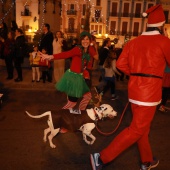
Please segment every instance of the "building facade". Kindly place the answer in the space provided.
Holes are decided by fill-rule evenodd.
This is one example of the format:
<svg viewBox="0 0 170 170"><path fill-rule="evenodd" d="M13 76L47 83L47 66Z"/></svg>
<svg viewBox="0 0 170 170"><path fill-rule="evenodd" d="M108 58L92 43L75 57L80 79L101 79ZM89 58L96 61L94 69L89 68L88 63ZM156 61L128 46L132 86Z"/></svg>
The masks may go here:
<svg viewBox="0 0 170 170"><path fill-rule="evenodd" d="M43 23L49 23L51 27L51 31L54 32L60 30L65 33L66 38L78 36L82 30L86 30L92 33L97 37L97 41L101 44L104 38L109 37L112 39L117 38L119 39L117 46L120 47L124 44L124 42L136 37L142 33L146 29L147 19L142 17L142 13L150 7L159 3L161 3L163 7L165 13L166 19L166 25L168 29L170 36L170 30L169 26L170 22L170 0L7 0L5 1L1 1L2 5L0 3L2 13L0 13L1 21L4 20L8 25L11 20L16 19L18 26L22 28L32 42L34 34L38 30L41 34Z"/></svg>

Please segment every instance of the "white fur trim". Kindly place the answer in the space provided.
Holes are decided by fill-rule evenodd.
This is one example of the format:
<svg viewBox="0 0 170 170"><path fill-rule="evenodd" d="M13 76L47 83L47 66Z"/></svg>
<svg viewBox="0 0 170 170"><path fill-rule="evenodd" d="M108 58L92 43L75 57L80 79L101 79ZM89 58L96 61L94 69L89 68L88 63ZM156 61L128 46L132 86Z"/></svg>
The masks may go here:
<svg viewBox="0 0 170 170"><path fill-rule="evenodd" d="M148 14L144 12L144 13L141 14L143 15L141 16L146 17Z"/></svg>
<svg viewBox="0 0 170 170"><path fill-rule="evenodd" d="M144 102L131 99L129 99L129 102L139 105L146 106L155 106L161 103L161 100L157 102Z"/></svg>
<svg viewBox="0 0 170 170"><path fill-rule="evenodd" d="M147 27L155 27L164 26L162 25L166 22L164 21L162 22L157 23L153 24L148 24L147 22Z"/></svg>
<svg viewBox="0 0 170 170"><path fill-rule="evenodd" d="M159 35L161 33L159 31L155 30L153 31L144 32L140 35Z"/></svg>

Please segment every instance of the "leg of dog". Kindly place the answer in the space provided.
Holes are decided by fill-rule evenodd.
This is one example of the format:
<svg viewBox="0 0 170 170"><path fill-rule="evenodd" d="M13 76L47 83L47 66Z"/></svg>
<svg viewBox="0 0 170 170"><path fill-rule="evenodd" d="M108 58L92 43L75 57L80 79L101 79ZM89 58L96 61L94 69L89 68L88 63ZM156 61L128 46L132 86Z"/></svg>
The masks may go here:
<svg viewBox="0 0 170 170"><path fill-rule="evenodd" d="M95 127L95 124L93 123L88 123L84 125L83 125L81 129L79 130L81 130L83 135L83 139L88 145L92 145L96 139L95 136L92 135L91 132ZM87 140L87 136L91 138L93 140L89 141Z"/></svg>
<svg viewBox="0 0 170 170"><path fill-rule="evenodd" d="M52 140L54 136L58 133L59 133L60 129L61 128L54 129L54 127L51 115L51 113L47 122L50 130L51 132L51 133L48 137L49 143L51 148L55 148L57 147L53 144Z"/></svg>
<svg viewBox="0 0 170 170"><path fill-rule="evenodd" d="M47 140L47 134L51 131L50 128L48 128L44 130L44 134L43 141L46 142Z"/></svg>
<svg viewBox="0 0 170 170"><path fill-rule="evenodd" d="M49 143L51 148L56 148L56 145L53 144L52 140L54 136L58 133L59 133L60 129L60 128L56 129L55 128L52 132L51 130L51 133L48 137Z"/></svg>

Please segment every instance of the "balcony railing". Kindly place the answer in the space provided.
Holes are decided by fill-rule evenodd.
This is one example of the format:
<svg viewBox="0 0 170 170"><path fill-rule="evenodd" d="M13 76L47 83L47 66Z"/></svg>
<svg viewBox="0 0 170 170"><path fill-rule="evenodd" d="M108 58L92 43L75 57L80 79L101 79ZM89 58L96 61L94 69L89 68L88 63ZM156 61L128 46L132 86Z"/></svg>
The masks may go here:
<svg viewBox="0 0 170 170"><path fill-rule="evenodd" d="M93 17L91 20L91 22L102 22L102 18L97 18Z"/></svg>
<svg viewBox="0 0 170 170"><path fill-rule="evenodd" d="M21 14L21 16L31 16L32 13L28 11L22 11Z"/></svg>
<svg viewBox="0 0 170 170"><path fill-rule="evenodd" d="M75 10L67 10L67 15L77 15L77 11Z"/></svg>
<svg viewBox="0 0 170 170"><path fill-rule="evenodd" d="M113 16L118 17L118 13L116 12L110 12L110 16Z"/></svg>
<svg viewBox="0 0 170 170"><path fill-rule="evenodd" d="M120 13L112 12L111 11L110 16L117 17L127 17L140 18L142 17L140 13Z"/></svg>
<svg viewBox="0 0 170 170"><path fill-rule="evenodd" d="M65 33L77 33L77 29L65 29Z"/></svg>

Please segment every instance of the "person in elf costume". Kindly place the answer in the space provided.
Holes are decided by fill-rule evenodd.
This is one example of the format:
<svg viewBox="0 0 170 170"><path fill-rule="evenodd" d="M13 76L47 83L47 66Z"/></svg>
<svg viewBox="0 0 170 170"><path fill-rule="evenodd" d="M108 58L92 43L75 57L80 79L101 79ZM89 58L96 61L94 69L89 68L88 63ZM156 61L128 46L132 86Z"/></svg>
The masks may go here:
<svg viewBox="0 0 170 170"><path fill-rule="evenodd" d="M170 40L165 36L161 34L165 31L163 26L165 22L165 17L164 12L161 5L157 4L159 5L153 6L146 11L145 16L149 13L148 17L147 30L138 37L128 42L125 46L122 53L117 61L117 68L125 73L125 74L130 76L128 84L128 97L131 104L131 108L133 117L131 124L120 133L114 139L108 146L98 153L94 153L90 155L91 163L93 170L99 170L103 169L103 166L113 160L124 151L128 148L135 143L137 143L141 159L141 163L140 170L149 170L156 167L159 163L159 160L154 158L152 152L148 137L150 130L151 123L155 114L156 109L157 105L161 102L162 80L163 75L166 64L170 66Z"/></svg>
<svg viewBox="0 0 170 170"><path fill-rule="evenodd" d="M72 58L70 69L68 69L60 80L56 85L56 89L67 94L68 101L66 105L62 108L65 109L73 109L74 107L77 103L78 99L82 97L82 99L79 105L79 110L85 110L92 96L90 90L85 81L83 74L85 75L88 74L86 68L87 65L91 58L92 57L93 57L98 60L98 56L95 48L91 46L90 47L91 38L91 34L85 31L83 31L80 35L80 41L81 45L78 45L72 49L68 51L57 54L49 55L45 55L41 53L40 54L43 60L52 60L61 59Z"/></svg>

